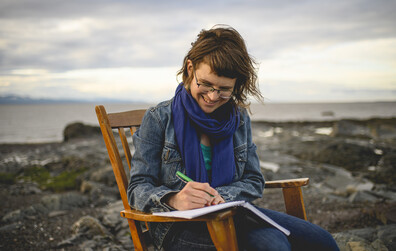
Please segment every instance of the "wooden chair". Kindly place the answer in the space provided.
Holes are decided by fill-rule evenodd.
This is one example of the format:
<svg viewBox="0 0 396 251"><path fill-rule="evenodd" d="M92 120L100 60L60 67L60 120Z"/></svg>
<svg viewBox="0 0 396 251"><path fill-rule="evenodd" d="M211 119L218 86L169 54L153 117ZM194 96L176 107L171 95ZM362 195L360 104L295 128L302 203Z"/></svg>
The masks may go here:
<svg viewBox="0 0 396 251"><path fill-rule="evenodd" d="M120 137L125 157L130 169L132 156L126 136L124 128L129 128L132 135L140 125L145 112L145 110L136 110L117 113L107 113L104 106L100 105L95 107L96 112L105 143L121 197L125 209L120 212L121 216L127 219L128 221L135 250L147 250L146 240L140 222L168 222L199 221L206 222L211 237L217 249L227 251L238 250L236 234L233 218L237 210L233 209L229 209L225 211L214 213L191 220L158 216L154 216L150 213L146 213L132 209L128 204L127 193L128 181L118 147L113 133L113 129L117 129ZM302 179L298 179L278 181L266 181L266 188L282 188L286 207L286 212L290 214L306 220L306 216L301 189L301 186L307 185L309 180L307 177Z"/></svg>

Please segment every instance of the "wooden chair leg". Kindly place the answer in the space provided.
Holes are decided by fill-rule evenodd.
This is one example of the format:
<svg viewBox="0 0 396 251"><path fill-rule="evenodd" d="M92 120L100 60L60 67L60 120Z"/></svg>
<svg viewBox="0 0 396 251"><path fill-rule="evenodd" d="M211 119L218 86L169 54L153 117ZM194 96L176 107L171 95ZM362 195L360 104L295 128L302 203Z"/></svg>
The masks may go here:
<svg viewBox="0 0 396 251"><path fill-rule="evenodd" d="M295 187L291 188L282 188L285 204L287 214L306 220L307 220L304 203L302 193L301 187Z"/></svg>
<svg viewBox="0 0 396 251"><path fill-rule="evenodd" d="M128 219L128 222L134 246L134 250L141 251L147 251L147 247L145 242L142 230L138 222L131 219Z"/></svg>
<svg viewBox="0 0 396 251"><path fill-rule="evenodd" d="M215 246L218 251L238 251L237 237L234 224L233 217L229 217L223 220L216 220L208 221L207 224L208 229Z"/></svg>

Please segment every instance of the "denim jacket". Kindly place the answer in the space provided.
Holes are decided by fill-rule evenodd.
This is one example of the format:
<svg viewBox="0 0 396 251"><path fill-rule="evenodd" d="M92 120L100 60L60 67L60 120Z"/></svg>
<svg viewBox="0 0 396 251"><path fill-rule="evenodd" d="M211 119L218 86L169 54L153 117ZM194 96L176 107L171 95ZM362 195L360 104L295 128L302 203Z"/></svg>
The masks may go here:
<svg viewBox="0 0 396 251"><path fill-rule="evenodd" d="M135 152L132 158L131 176L127 193L130 206L138 210L148 212L158 212L174 210L162 201L167 194L180 191L185 185L181 180L176 177L176 170L185 173L185 168L178 147L176 140L171 109L172 99L161 103L154 107L147 110L140 127L133 136L133 143L135 147ZM233 180L230 184L215 188L226 202L240 200L251 201L262 196L265 181L260 170L259 160L256 151L256 146L252 141L250 119L245 109L241 111L241 121L233 137L234 151L236 164L236 168ZM157 248L161 248L163 241L174 223L150 223L150 233Z"/></svg>

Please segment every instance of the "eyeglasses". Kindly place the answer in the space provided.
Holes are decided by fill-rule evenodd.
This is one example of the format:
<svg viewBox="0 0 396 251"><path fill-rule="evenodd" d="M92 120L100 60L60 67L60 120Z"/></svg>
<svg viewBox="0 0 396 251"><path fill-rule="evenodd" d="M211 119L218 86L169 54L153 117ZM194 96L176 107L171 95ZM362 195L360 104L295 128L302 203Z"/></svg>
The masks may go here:
<svg viewBox="0 0 396 251"><path fill-rule="evenodd" d="M225 99L229 99L232 97L233 91L234 90L229 89L225 90L221 90L213 88L211 85L206 84L202 84L198 83L198 81L195 70L194 69L194 74L196 82L196 83L198 87L203 93L207 93L210 92L212 93L216 91L220 98Z"/></svg>

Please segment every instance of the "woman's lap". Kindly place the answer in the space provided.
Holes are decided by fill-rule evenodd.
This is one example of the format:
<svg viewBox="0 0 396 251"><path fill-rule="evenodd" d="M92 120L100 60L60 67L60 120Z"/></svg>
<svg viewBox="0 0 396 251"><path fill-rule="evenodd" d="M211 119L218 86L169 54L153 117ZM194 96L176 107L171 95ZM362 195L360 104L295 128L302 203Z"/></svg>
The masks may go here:
<svg viewBox="0 0 396 251"><path fill-rule="evenodd" d="M276 222L290 231L292 233L286 239L291 245L291 250L339 250L332 236L327 231L320 227L307 221L282 213L267 209L257 208L271 218ZM263 226L255 226L253 231L251 226L247 226L247 229L241 226L241 230L245 232L247 236L245 239L247 239L249 243L254 243L258 246L271 245L274 243L280 243L285 241L284 239L280 238L273 239L264 237L268 233L268 228L281 233L280 231L266 224ZM248 243L243 243L242 246L249 246ZM253 236L251 236L253 232Z"/></svg>
<svg viewBox="0 0 396 251"><path fill-rule="evenodd" d="M238 236L238 240L241 250L291 250L327 250L339 250L333 238L327 231L320 227L307 221L282 213L266 209L257 208L271 218L277 223L290 230L291 234L287 237L281 232L275 228L267 224L253 224L245 219L237 218L235 220L236 228ZM179 227L173 233L174 236L167 241L164 246L165 250L216 250L213 245L205 223L191 223L179 224Z"/></svg>
<svg viewBox="0 0 396 251"><path fill-rule="evenodd" d="M204 222L190 222L186 223L181 223L175 224L175 227L170 234L174 235L164 243L164 249L168 251L191 251L195 250L206 251L215 251L216 249L211 239L210 235Z"/></svg>

